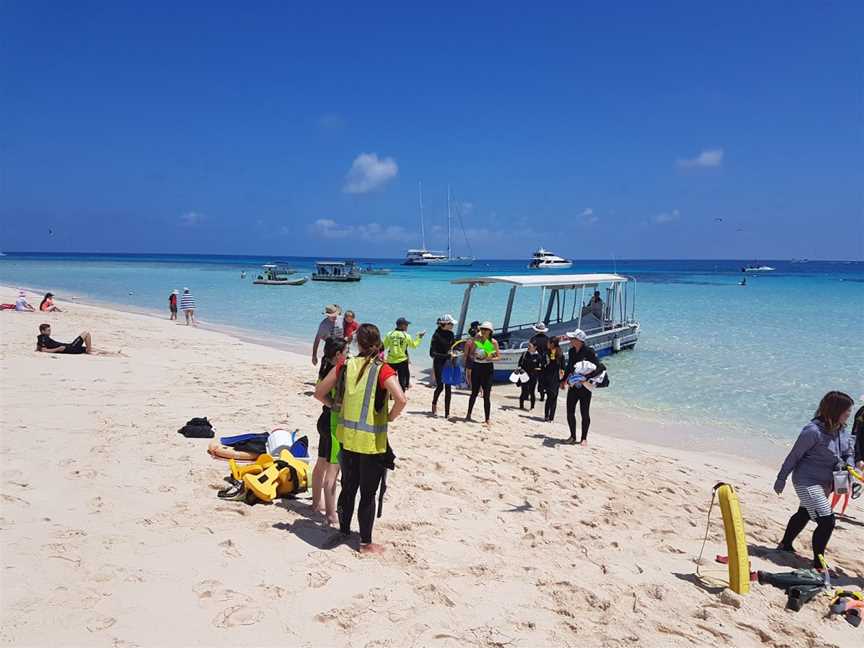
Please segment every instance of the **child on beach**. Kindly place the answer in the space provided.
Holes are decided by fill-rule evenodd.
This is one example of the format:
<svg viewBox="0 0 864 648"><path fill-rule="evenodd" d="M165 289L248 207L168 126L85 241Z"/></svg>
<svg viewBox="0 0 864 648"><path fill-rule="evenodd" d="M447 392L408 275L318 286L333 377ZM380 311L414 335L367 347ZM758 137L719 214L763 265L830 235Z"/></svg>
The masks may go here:
<svg viewBox="0 0 864 648"><path fill-rule="evenodd" d="M846 431L845 426L852 413L853 399L845 393L832 390L823 397L813 418L802 430L792 449L781 467L774 485L774 491L780 496L791 472L793 485L800 502L798 510L790 519L778 548L782 551L794 552L793 542L811 519L817 525L812 537L813 567L819 570L822 566L819 557L824 555L835 525L835 518L828 496L834 490L835 473L845 472L845 467L854 465L854 451L850 434Z"/></svg>
<svg viewBox="0 0 864 648"><path fill-rule="evenodd" d="M396 322L396 328L384 337L383 347L386 352L387 363L396 371L403 391L408 389L410 385L410 373L408 349L418 347L426 331L420 331L415 339L408 332L409 321L401 316Z"/></svg>
<svg viewBox="0 0 864 648"><path fill-rule="evenodd" d="M336 489L339 472L339 459L340 445L335 436L338 420L338 413L332 412L330 407L323 405L317 424L319 436L318 449L318 457L312 475L312 506L314 510L325 514L329 523L334 524L338 523L338 516L336 510ZM335 366L343 364L347 354L346 350L347 344L346 339L330 337L325 341L323 358L319 370L319 381L324 379Z"/></svg>

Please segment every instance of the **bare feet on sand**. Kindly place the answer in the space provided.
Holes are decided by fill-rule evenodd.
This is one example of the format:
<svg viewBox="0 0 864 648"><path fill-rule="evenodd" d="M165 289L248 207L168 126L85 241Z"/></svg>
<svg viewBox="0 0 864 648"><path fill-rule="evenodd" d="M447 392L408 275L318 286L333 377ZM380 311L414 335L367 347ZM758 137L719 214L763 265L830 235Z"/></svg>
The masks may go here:
<svg viewBox="0 0 864 648"><path fill-rule="evenodd" d="M433 417L437 416L437 407L438 406L434 405L432 407L431 413Z"/></svg>
<svg viewBox="0 0 864 648"><path fill-rule="evenodd" d="M380 554L384 552L384 547L381 545L373 543L367 544L361 544L359 548L359 552L363 554Z"/></svg>
<svg viewBox="0 0 864 648"><path fill-rule="evenodd" d="M588 443L587 444L587 440L583 440L579 442L579 445L582 446L587 447Z"/></svg>
<svg viewBox="0 0 864 648"><path fill-rule="evenodd" d="M338 514L334 512L334 513L330 514L326 514L326 518L327 522L330 526L338 526L339 522Z"/></svg>

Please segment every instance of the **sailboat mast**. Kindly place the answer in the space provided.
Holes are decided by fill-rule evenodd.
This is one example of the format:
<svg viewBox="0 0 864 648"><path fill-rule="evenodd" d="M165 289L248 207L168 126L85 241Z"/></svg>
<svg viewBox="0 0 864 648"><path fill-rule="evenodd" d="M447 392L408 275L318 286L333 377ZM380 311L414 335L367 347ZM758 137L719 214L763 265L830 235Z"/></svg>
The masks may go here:
<svg viewBox="0 0 864 648"><path fill-rule="evenodd" d="M451 208L451 192L450 187L448 184L447 193L447 214L448 216L447 221L448 227L447 234L448 232L447 247L447 256L448 260L452 258L451 249L451 223L452 219Z"/></svg>
<svg viewBox="0 0 864 648"><path fill-rule="evenodd" d="M418 181L419 203L420 228L421 232L421 249L426 251L425 237L424 216L423 212L422 191L422 181Z"/></svg>

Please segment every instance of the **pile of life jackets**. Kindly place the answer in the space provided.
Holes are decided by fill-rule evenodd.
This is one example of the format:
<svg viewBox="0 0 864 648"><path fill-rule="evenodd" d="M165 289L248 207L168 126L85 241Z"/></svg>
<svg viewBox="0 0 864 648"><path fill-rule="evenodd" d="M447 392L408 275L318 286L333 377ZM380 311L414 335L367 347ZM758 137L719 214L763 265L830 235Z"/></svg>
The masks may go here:
<svg viewBox="0 0 864 648"><path fill-rule="evenodd" d="M239 464L233 459L229 461L230 475L223 478L229 485L217 493L218 498L238 501L243 501L251 505L260 502L272 502L275 498L292 497L308 489L310 480L310 468L307 462L292 455L288 449L281 449L277 458L267 454L261 454L254 463L246 465Z"/></svg>

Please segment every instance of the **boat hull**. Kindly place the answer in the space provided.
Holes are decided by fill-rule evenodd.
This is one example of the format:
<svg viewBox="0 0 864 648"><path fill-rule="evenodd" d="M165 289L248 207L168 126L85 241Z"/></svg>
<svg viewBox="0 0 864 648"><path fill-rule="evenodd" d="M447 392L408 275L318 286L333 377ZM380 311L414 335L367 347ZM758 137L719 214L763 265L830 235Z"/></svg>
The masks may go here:
<svg viewBox="0 0 864 648"><path fill-rule="evenodd" d="M403 262L403 266L423 267L428 266L466 267L474 266L474 259L463 259L455 258L453 259L447 259L430 261L428 260L407 260Z"/></svg>
<svg viewBox="0 0 864 648"><path fill-rule="evenodd" d="M312 281L343 282L357 282L361 280L361 276L332 276L312 275Z"/></svg>
<svg viewBox="0 0 864 648"><path fill-rule="evenodd" d="M282 280L254 280L252 283L256 285L263 285L286 286L299 286L305 284L308 280L308 278L304 277L300 279Z"/></svg>
<svg viewBox="0 0 864 648"><path fill-rule="evenodd" d="M565 262L563 263L537 264L528 264L528 269L536 270L553 269L568 269L572 268L573 262Z"/></svg>

